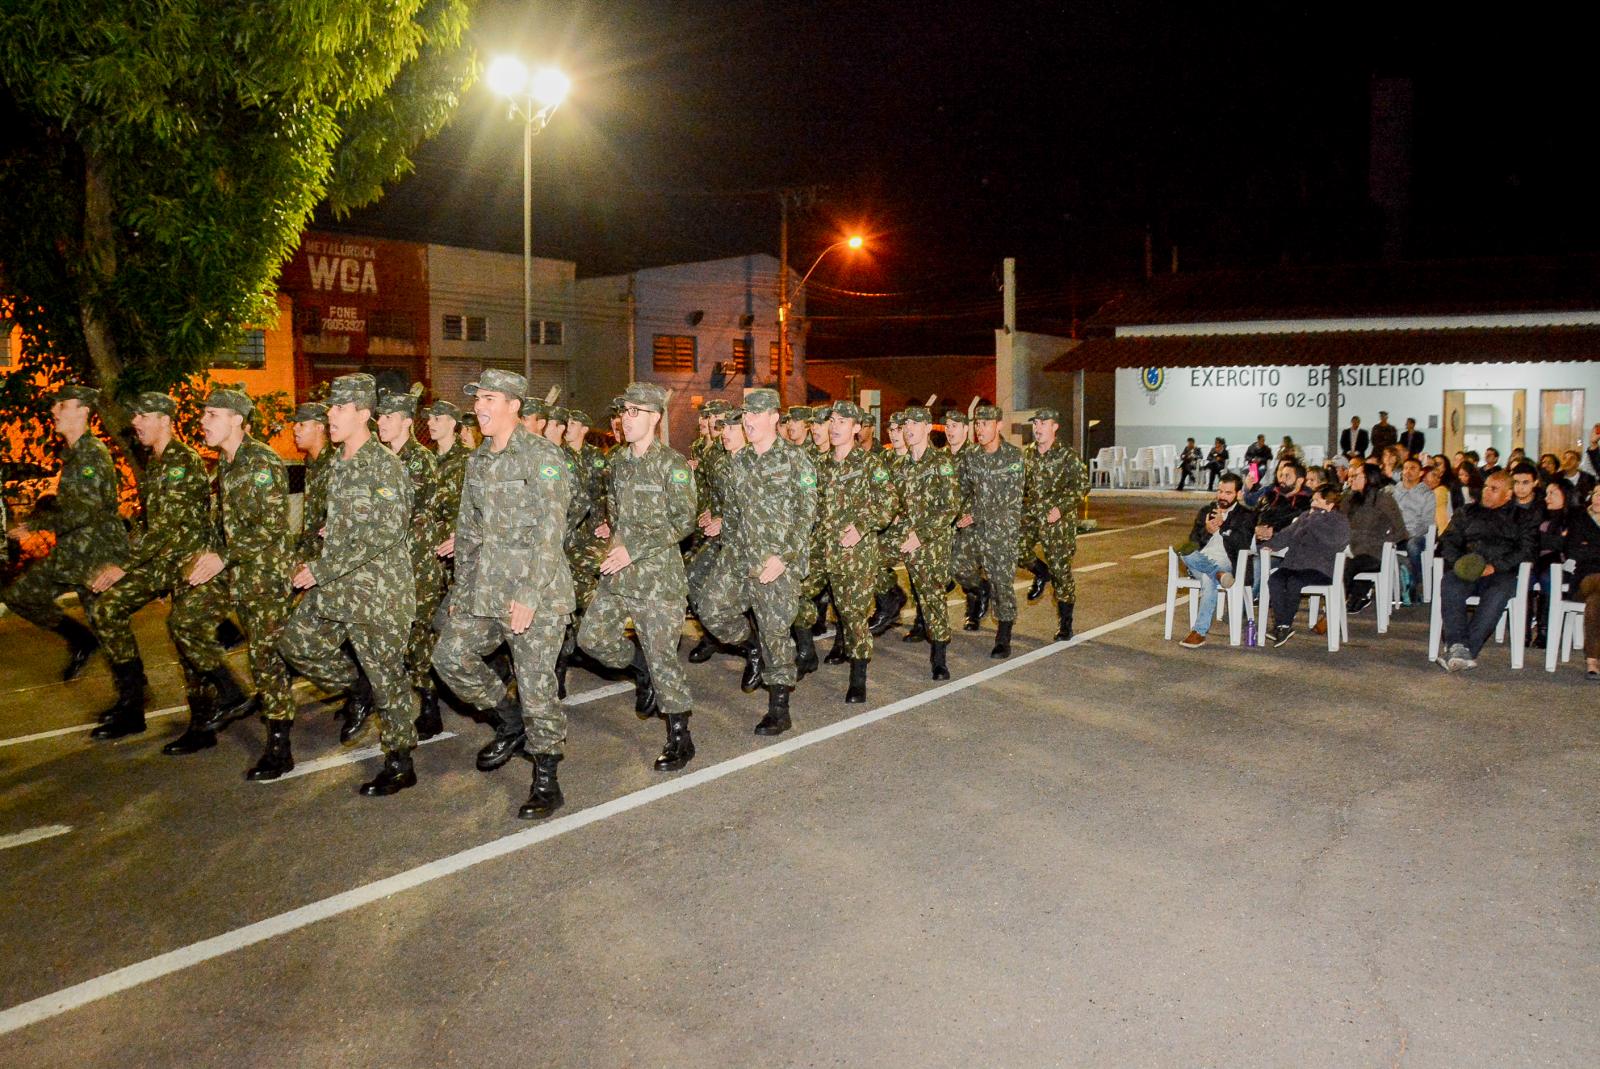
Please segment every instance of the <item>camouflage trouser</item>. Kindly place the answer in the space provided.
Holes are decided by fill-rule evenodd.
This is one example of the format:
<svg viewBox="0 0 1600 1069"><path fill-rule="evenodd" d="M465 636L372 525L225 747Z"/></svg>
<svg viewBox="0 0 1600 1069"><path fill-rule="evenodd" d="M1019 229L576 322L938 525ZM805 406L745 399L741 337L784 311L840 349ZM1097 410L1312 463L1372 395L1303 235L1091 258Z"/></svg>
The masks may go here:
<svg viewBox="0 0 1600 1069"><path fill-rule="evenodd" d="M62 568L53 554L34 564L14 583L0 594L0 602L20 617L44 629L55 629L65 617L56 600L70 591L77 591L82 606L88 611L94 598L86 584L90 574L83 567Z"/></svg>
<svg viewBox="0 0 1600 1069"><path fill-rule="evenodd" d="M685 570L689 593L688 598L691 606L697 606L700 592L704 587L715 569L721 546L720 539L706 539L702 538L685 558Z"/></svg>
<svg viewBox="0 0 1600 1069"><path fill-rule="evenodd" d="M1051 576L1054 600L1059 604L1074 604L1076 591L1075 579L1072 573L1072 562L1076 549L1077 526L1073 518L1064 517L1059 523L1040 525L1038 542L1043 560Z"/></svg>
<svg viewBox="0 0 1600 1069"><path fill-rule="evenodd" d="M600 578L599 565L606 551L606 543L590 537L580 539L570 544L565 552L573 582L577 611L581 614L593 599Z"/></svg>
<svg viewBox="0 0 1600 1069"><path fill-rule="evenodd" d="M728 643L740 643L751 637L744 613L749 610L755 617L765 682L793 688L797 680L794 643L790 628L794 625L797 600L803 582L795 579L792 570L787 570L771 583L764 584L746 574L728 554L707 582L696 609L701 623L715 638Z"/></svg>
<svg viewBox="0 0 1600 1069"><path fill-rule="evenodd" d="M662 714L675 715L691 712L693 704L684 668L677 652L684 619L684 602L675 598L649 600L629 598L601 589L596 594L584 616L577 639L579 646L600 662L614 668L624 667L632 663L634 644L626 635L625 622L631 616Z"/></svg>
<svg viewBox="0 0 1600 1069"><path fill-rule="evenodd" d="M824 566L844 640L843 652L850 660L870 660L873 652L873 640L867 623L874 609L874 596L882 571L879 549L875 539L867 538L848 550L834 546Z"/></svg>
<svg viewBox="0 0 1600 1069"><path fill-rule="evenodd" d="M294 710L288 669L277 647L280 632L291 607L291 587L287 576L242 564L232 566L173 603L167 627L181 655L197 670L208 671L221 665L224 652L216 639L216 627L233 610L247 638L248 664L265 717L280 719L293 718Z"/></svg>
<svg viewBox="0 0 1600 1069"><path fill-rule="evenodd" d="M818 618L817 599L829 586L823 563L826 546L819 528L814 526L808 545L808 559L811 566L805 579L799 584L796 611L792 626L809 629L816 623Z"/></svg>
<svg viewBox="0 0 1600 1069"><path fill-rule="evenodd" d="M952 577L958 577L976 574L981 571L978 549L978 525L975 523L965 528L952 528L952 534L950 568ZM976 591L975 585L969 592ZM964 587L965 583L958 578Z"/></svg>
<svg viewBox="0 0 1600 1069"><path fill-rule="evenodd" d="M438 636L434 623L435 616L442 602L444 593L443 574L439 572L418 583L415 615L406 644L405 661L411 686L420 692L432 689L431 668L432 655Z"/></svg>
<svg viewBox="0 0 1600 1069"><path fill-rule="evenodd" d="M899 557L899 544L902 539L893 536L887 533L883 533L878 536L879 558L882 563L875 584L874 593L878 595L886 594L898 584L898 577L894 566Z"/></svg>
<svg viewBox="0 0 1600 1069"><path fill-rule="evenodd" d="M901 556L906 568L913 594L923 614L929 640L935 642L950 642L951 630L945 589L950 577L951 538L947 532L930 540L924 540L915 553Z"/></svg>
<svg viewBox="0 0 1600 1069"><path fill-rule="evenodd" d="M95 599L89 610L89 619L112 664L126 664L139 658L140 654L131 625L133 614L162 596L171 596L173 607L167 618L167 626L175 646L179 643L172 630L174 619L183 619L180 603L193 598L217 597L208 590L209 583L197 588L189 586L184 577L187 570L185 562L159 562L131 570L120 580ZM211 667L220 662L223 651L216 642L213 628L209 650L203 640L197 642L199 656L212 662Z"/></svg>
<svg viewBox="0 0 1600 1069"><path fill-rule="evenodd" d="M1015 621L1017 614L1016 593L1014 587L1020 534L1015 524L984 524L980 520L966 529L973 534L972 558L964 563L965 569L956 573L957 580L965 590L975 591L985 576L990 580L992 591L992 603L995 619L1000 622Z"/></svg>
<svg viewBox="0 0 1600 1069"><path fill-rule="evenodd" d="M480 710L492 710L506 694L506 686L483 659L504 643L511 649L519 699L529 753L562 754L567 731L567 716L557 696L555 665L572 615L568 614L537 614L528 628L520 634L513 634L506 619L482 617L459 611L449 617L434 652L433 666L440 678L458 698Z"/></svg>
<svg viewBox="0 0 1600 1069"><path fill-rule="evenodd" d="M350 690L357 682L357 665L341 647L348 640L371 684L380 723L380 740L384 753L407 753L418 745L414 722L418 713L418 704L405 670L405 630L388 622L381 626L325 618L317 614L318 594L313 589L293 611L279 641L279 649L288 664L326 691L338 693ZM268 719L293 719L292 707L288 715Z"/></svg>

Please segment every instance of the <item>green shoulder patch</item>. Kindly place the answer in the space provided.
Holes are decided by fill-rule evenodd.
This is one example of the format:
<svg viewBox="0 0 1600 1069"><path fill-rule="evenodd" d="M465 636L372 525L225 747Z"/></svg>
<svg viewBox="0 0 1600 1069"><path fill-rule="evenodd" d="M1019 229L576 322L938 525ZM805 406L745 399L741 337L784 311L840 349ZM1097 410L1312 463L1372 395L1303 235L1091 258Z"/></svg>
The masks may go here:
<svg viewBox="0 0 1600 1069"><path fill-rule="evenodd" d="M809 487L814 487L817 481L814 473L807 471L801 474L798 481L801 485Z"/></svg>
<svg viewBox="0 0 1600 1069"><path fill-rule="evenodd" d="M606 460L602 457L596 457L593 462L593 467L596 469L604 469L606 466Z"/></svg>
<svg viewBox="0 0 1600 1069"><path fill-rule="evenodd" d="M378 487L375 491L376 494L381 497L387 499L392 499L395 495L394 491L388 487Z"/></svg>
<svg viewBox="0 0 1600 1069"><path fill-rule="evenodd" d="M545 465L540 470L541 477L547 480L558 480L561 476L561 471L556 465Z"/></svg>
<svg viewBox="0 0 1600 1069"><path fill-rule="evenodd" d="M956 473L955 472L953 465L949 463L942 463L939 469L939 474L946 476L950 476Z"/></svg>
<svg viewBox="0 0 1600 1069"><path fill-rule="evenodd" d="M175 482L181 480L186 474L186 468L181 466L169 469L167 475L168 480Z"/></svg>
<svg viewBox="0 0 1600 1069"><path fill-rule="evenodd" d="M672 470L671 478L674 483L682 484L688 482L690 477L688 469L678 469L676 468Z"/></svg>
<svg viewBox="0 0 1600 1069"><path fill-rule="evenodd" d="M1024 465L1020 462L1014 462L1008 466L1008 470L1015 472L1022 471Z"/></svg>
<svg viewBox="0 0 1600 1069"><path fill-rule="evenodd" d="M888 470L880 467L874 472L873 481L881 483L887 480L890 474Z"/></svg>
<svg viewBox="0 0 1600 1069"><path fill-rule="evenodd" d="M272 475L270 471L264 470L256 473L253 478L256 485L261 486L266 486L271 484L272 480Z"/></svg>
<svg viewBox="0 0 1600 1069"><path fill-rule="evenodd" d="M97 473L97 469L92 466L86 466L81 469L82 477L91 479L96 477Z"/></svg>

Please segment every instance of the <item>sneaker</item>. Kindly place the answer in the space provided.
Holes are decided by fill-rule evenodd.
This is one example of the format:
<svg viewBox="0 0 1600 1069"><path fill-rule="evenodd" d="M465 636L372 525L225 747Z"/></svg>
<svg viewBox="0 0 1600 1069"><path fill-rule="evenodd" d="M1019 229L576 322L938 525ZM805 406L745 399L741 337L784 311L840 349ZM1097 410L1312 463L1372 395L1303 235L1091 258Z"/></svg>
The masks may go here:
<svg viewBox="0 0 1600 1069"><path fill-rule="evenodd" d="M1228 590L1234 585L1235 579L1233 573L1220 573L1218 577L1218 582L1221 589Z"/></svg>
<svg viewBox="0 0 1600 1069"><path fill-rule="evenodd" d="M1374 597L1373 592L1369 592L1358 595L1350 601L1347 607L1347 611L1353 614L1359 613L1363 611L1373 603Z"/></svg>
<svg viewBox="0 0 1600 1069"><path fill-rule="evenodd" d="M1191 649L1200 647L1204 645L1206 641L1206 636L1196 631L1191 631L1188 635L1180 644L1182 647Z"/></svg>
<svg viewBox="0 0 1600 1069"><path fill-rule="evenodd" d="M1296 633L1293 627L1285 625L1281 625L1272 629L1269 633L1269 640L1275 648L1284 645Z"/></svg>
<svg viewBox="0 0 1600 1069"><path fill-rule="evenodd" d="M1468 649L1462 644L1454 644L1449 648L1446 658L1446 665L1448 671L1455 672L1476 667L1476 661L1471 659Z"/></svg>

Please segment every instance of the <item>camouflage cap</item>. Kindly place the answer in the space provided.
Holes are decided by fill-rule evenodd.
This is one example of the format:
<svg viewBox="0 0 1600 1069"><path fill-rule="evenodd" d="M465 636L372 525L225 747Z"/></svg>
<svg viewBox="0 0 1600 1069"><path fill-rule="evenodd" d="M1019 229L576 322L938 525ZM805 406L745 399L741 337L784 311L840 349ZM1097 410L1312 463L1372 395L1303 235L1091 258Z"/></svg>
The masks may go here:
<svg viewBox="0 0 1600 1069"><path fill-rule="evenodd" d="M290 422L298 423L305 422L325 422L328 407L325 403L317 402L305 402L298 405L290 418Z"/></svg>
<svg viewBox="0 0 1600 1069"><path fill-rule="evenodd" d="M568 422L571 423L575 422L586 427L593 427L593 421L587 413L583 410L574 408L568 411Z"/></svg>
<svg viewBox="0 0 1600 1069"><path fill-rule="evenodd" d="M757 388L747 393L743 399L742 408L745 413L759 413L774 412L779 409L779 399L776 391L769 388Z"/></svg>
<svg viewBox="0 0 1600 1069"><path fill-rule="evenodd" d="M1003 418L1003 412L998 406L990 404L978 405L972 417L976 420L999 420Z"/></svg>
<svg viewBox="0 0 1600 1069"><path fill-rule="evenodd" d="M712 398L702 403L698 410L699 414L708 416L727 411L730 406L726 400L718 398Z"/></svg>
<svg viewBox="0 0 1600 1069"><path fill-rule="evenodd" d="M548 419L549 413L549 408L541 398L528 396L522 398L521 415L525 417L532 416Z"/></svg>
<svg viewBox="0 0 1600 1069"><path fill-rule="evenodd" d="M255 408L253 402L244 391L221 388L214 388L204 402L204 407L233 411L248 419Z"/></svg>
<svg viewBox="0 0 1600 1069"><path fill-rule="evenodd" d="M781 426L790 422L792 418L787 410L782 410L779 415L779 425Z"/></svg>
<svg viewBox="0 0 1600 1069"><path fill-rule="evenodd" d="M75 400L87 406L93 407L97 405L99 396L99 389L79 384L69 384L59 388L52 394L52 404L68 400Z"/></svg>
<svg viewBox="0 0 1600 1069"><path fill-rule="evenodd" d="M969 420L967 413L961 409L950 408L945 411L944 416L944 422L947 424L967 424Z"/></svg>
<svg viewBox="0 0 1600 1069"><path fill-rule="evenodd" d="M713 418L716 426L731 425L737 425L742 427L742 417L744 413L744 408L730 406L714 414Z"/></svg>
<svg viewBox="0 0 1600 1069"><path fill-rule="evenodd" d="M377 395L376 380L372 375L364 373L351 373L334 378L330 386L328 405L352 404L359 408L364 408L375 412L377 408Z"/></svg>
<svg viewBox="0 0 1600 1069"><path fill-rule="evenodd" d="M836 416L859 422L864 422L867 414L856 404L847 400L842 400L834 403L830 410L830 416Z"/></svg>
<svg viewBox="0 0 1600 1069"><path fill-rule="evenodd" d="M932 423L932 414L926 406L915 405L905 409L899 414L903 423L917 422L922 423Z"/></svg>
<svg viewBox="0 0 1600 1069"><path fill-rule="evenodd" d="M478 420L475 412L466 412L461 415L460 419L460 423L464 426L470 427L475 429L478 428Z"/></svg>
<svg viewBox="0 0 1600 1069"><path fill-rule="evenodd" d="M613 398L610 403L608 411L610 415L614 417L619 415L625 403L624 398L620 395Z"/></svg>
<svg viewBox="0 0 1600 1069"><path fill-rule="evenodd" d="M789 407L786 413L789 419L795 421L810 422L813 418L814 412L811 406L795 405Z"/></svg>
<svg viewBox="0 0 1600 1069"><path fill-rule="evenodd" d="M479 376L478 381L466 385L463 390L467 395L472 396L483 390L500 393L511 398L521 398L527 388L526 380L521 374L498 368L485 368Z"/></svg>
<svg viewBox="0 0 1600 1069"><path fill-rule="evenodd" d="M903 425L906 420L904 411L900 410L891 414L888 421L889 425L897 427Z"/></svg>
<svg viewBox="0 0 1600 1069"><path fill-rule="evenodd" d="M170 417L174 416L176 412L176 401L170 395L156 391L147 391L138 395L128 406L128 410L134 414L161 414Z"/></svg>
<svg viewBox="0 0 1600 1069"><path fill-rule="evenodd" d="M570 416L569 410L564 407L557 406L549 409L548 414L548 419L552 422L564 425L568 420Z"/></svg>
<svg viewBox="0 0 1600 1069"><path fill-rule="evenodd" d="M1060 414L1057 409L1049 407L1037 408L1030 417L1030 422L1046 420L1060 421Z"/></svg>
<svg viewBox="0 0 1600 1069"><path fill-rule="evenodd" d="M666 391L656 383L642 382L634 382L627 387L620 399L624 404L660 413L664 411L666 400ZM719 408L707 414L715 414L726 409L726 402L716 402ZM707 412L711 402L702 407L702 412Z"/></svg>
<svg viewBox="0 0 1600 1069"><path fill-rule="evenodd" d="M445 400L439 399L430 406L427 415L432 416L447 416L458 422L462 422L462 413L460 408L454 404Z"/></svg>
<svg viewBox="0 0 1600 1069"><path fill-rule="evenodd" d="M419 398L416 394L408 393L383 393L378 396L376 414L391 414L398 413L414 418L417 410Z"/></svg>

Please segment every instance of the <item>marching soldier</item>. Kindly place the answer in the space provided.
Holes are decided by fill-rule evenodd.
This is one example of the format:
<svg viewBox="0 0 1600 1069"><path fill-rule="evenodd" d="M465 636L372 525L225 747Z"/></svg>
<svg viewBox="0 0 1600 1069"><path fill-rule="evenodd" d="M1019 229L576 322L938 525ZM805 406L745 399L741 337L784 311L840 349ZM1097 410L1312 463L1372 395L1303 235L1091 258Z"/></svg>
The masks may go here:
<svg viewBox="0 0 1600 1069"><path fill-rule="evenodd" d="M462 414L457 430L457 438L460 445L469 452L477 448L483 439L478 427L475 414L469 412Z"/></svg>
<svg viewBox="0 0 1600 1069"><path fill-rule="evenodd" d="M950 556L953 528L959 506L960 488L954 459L942 450L932 448L929 441L933 415L926 407L914 406L905 410L904 435L908 450L906 459L893 473L897 494L897 517L888 530L906 570L931 649L930 663L933 680L950 679L946 658L951 632L945 596L950 574Z"/></svg>
<svg viewBox="0 0 1600 1069"><path fill-rule="evenodd" d="M316 561L301 563L292 577L294 588L308 592L292 613L278 645L290 665L329 692L351 692L366 679L380 719L380 740L385 757L383 769L358 790L364 797L388 796L417 783L411 752L418 742L415 726L417 703L406 674L406 645L416 608L417 589L408 544L412 518L413 480L401 458L373 437L368 424L378 406L375 379L364 373L338 376L331 385L327 415L331 442L339 447L329 479L329 506L322 552ZM292 706L288 716L272 720L268 748L251 778L273 779L294 767L290 744ZM355 654L354 661L342 647L347 640Z"/></svg>
<svg viewBox="0 0 1600 1069"><path fill-rule="evenodd" d="M874 611L867 625L874 637L881 636L897 623L907 597L899 584L894 564L898 558L898 545L886 533L881 536L882 548L881 558L882 564L874 593ZM907 456L903 433L904 411L896 411L886 422L892 450L880 451L880 461L891 474L896 473ZM919 611L918 619L908 635L917 636L925 634L925 624Z"/></svg>
<svg viewBox="0 0 1600 1069"><path fill-rule="evenodd" d="M522 401L521 420L523 427L536 436L543 436L548 420L549 410L541 399L526 396Z"/></svg>
<svg viewBox="0 0 1600 1069"><path fill-rule="evenodd" d="M436 400L428 410L427 425L430 438L434 444L437 467L437 478L432 504L435 520L443 537L447 537L454 527L467 460L475 446L467 444L458 432L458 428L465 429L462 414L457 406L445 400Z"/></svg>
<svg viewBox="0 0 1600 1069"><path fill-rule="evenodd" d="M572 527L566 546L574 583L577 604L585 609L592 599L600 576L599 563L604 554L606 541L610 534L608 510L608 462L601 450L585 442L591 425L590 417L579 409L566 411L562 444L569 456L577 485L581 485L589 504L588 514Z"/></svg>
<svg viewBox="0 0 1600 1069"><path fill-rule="evenodd" d="M109 450L89 429L89 421L99 397L97 389L71 384L56 390L51 410L56 433L66 441L54 501L44 501L27 520L10 527L7 536L18 541L40 531L53 534L57 542L48 557L36 563L0 596L0 603L38 627L56 632L68 643L69 661L61 676L64 682L77 678L100 643L90 628L65 615L55 600L74 589L87 612L94 598L88 583L105 565L122 563L128 552L127 528L118 513L119 478Z"/></svg>
<svg viewBox="0 0 1600 1069"><path fill-rule="evenodd" d="M889 470L879 455L859 448L857 438L865 413L851 401L835 402L830 419L830 438L834 450L821 467L817 493L817 527L821 533L822 557L811 562L812 571L824 571L838 616L843 640L828 657L829 664L847 658L850 662L850 678L845 701L852 704L865 702L867 669L874 648L868 623L882 566L880 531L890 520L894 503Z"/></svg>
<svg viewBox="0 0 1600 1069"><path fill-rule="evenodd" d="M976 448L970 439L971 425L967 412L951 407L945 413L946 448L955 462L959 489L958 516L964 516L972 512L973 486L968 460ZM951 578L981 571L977 555L976 529L958 526L953 533L951 552ZM966 601L964 630L974 631L979 629L983 617L987 615L990 598L990 587L987 580L981 580L976 590L964 590Z"/></svg>
<svg viewBox="0 0 1600 1069"><path fill-rule="evenodd" d="M809 406L795 405L788 408L780 432L789 443L796 446L802 446L808 441L810 432L810 421L813 415L813 409Z"/></svg>
<svg viewBox="0 0 1600 1069"><path fill-rule="evenodd" d="M653 766L658 771L681 770L696 753L688 724L693 704L678 651L687 592L683 558L676 547L695 524L695 481L685 458L656 438L666 399L665 392L654 384L634 383L625 390L622 418L626 448L613 455L609 488L614 508L608 550L601 564L599 587L581 626L578 643L601 663L617 669L631 664L644 716L663 715L667 724L667 742ZM628 638L624 624L632 619L639 646Z"/></svg>
<svg viewBox="0 0 1600 1069"><path fill-rule="evenodd" d="M1016 550L1021 534L1020 524L1025 467L1022 451L1001 436L1003 413L996 405L980 405L975 412L975 435L978 448L967 454L966 460L971 487L970 509L957 520L957 528L973 528L973 555L965 564L969 570L956 577L969 596L987 579L997 622L997 637L990 656L997 659L1009 657L1011 635L1017 608L1013 579L1016 568Z"/></svg>
<svg viewBox="0 0 1600 1069"><path fill-rule="evenodd" d="M822 406L813 409L808 423L809 437L809 448L808 457L816 464L831 451L830 443L829 424L831 406Z"/></svg>
<svg viewBox="0 0 1600 1069"><path fill-rule="evenodd" d="M327 484L333 453L328 447L326 417L327 405L319 402L306 402L297 406L291 418L295 445L305 455L302 518L301 533L296 545L296 554L300 560L314 560L320 550L321 532L326 520Z"/></svg>
<svg viewBox="0 0 1600 1069"><path fill-rule="evenodd" d="M134 613L159 597L171 595L175 602L198 595L185 581L186 568L207 548L210 513L210 478L196 450L173 436L172 420L177 403L165 393L143 392L129 406L135 436L151 453L138 484L143 512L143 532L124 564L105 564L88 583L97 596L89 607L90 620L111 663L118 698L91 735L97 739L114 739L145 730L145 672L131 624ZM208 715L203 679L194 664L180 653L192 719ZM191 753L216 744L214 734L195 732L191 729L162 749L168 755ZM205 661L220 665L222 651L213 637Z"/></svg>
<svg viewBox="0 0 1600 1069"><path fill-rule="evenodd" d="M519 401L527 387L522 375L490 367L467 389L486 440L468 461L455 535L445 546L455 557L456 578L447 622L434 653L434 670L460 699L494 716L496 737L478 753L477 767L485 772L501 768L517 751L531 752L535 767L529 798L517 813L520 819L543 818L563 805L557 774L567 731L566 715L556 696L555 663L574 608L572 583L563 547L573 483L560 450L519 423ZM517 681L516 699L483 659L503 643L510 645Z"/></svg>
<svg viewBox="0 0 1600 1069"><path fill-rule="evenodd" d="M697 607L702 624L718 639L743 645L747 661L741 687L748 693L765 683L769 692L767 713L754 728L757 735L778 735L792 727L788 697L796 682L795 648L791 633L799 591L808 567L807 545L816 510L816 473L810 461L800 450L777 438L778 395L772 388L758 388L744 398L744 427L749 446L732 459L732 485L726 515L706 530L710 536L721 532L726 542ZM755 618L751 628L746 612Z"/></svg>
<svg viewBox="0 0 1600 1069"><path fill-rule="evenodd" d="M248 421L254 406L248 395L235 389L213 389L204 403L201 425L205 443L219 453L212 480L216 488L208 549L189 567L185 581L196 590L174 600L168 626L181 656L196 667L214 691L214 702L203 719L192 709L190 733L178 740L196 750L208 747L204 738L258 707L272 736L277 722L287 723L295 714L288 670L277 650L277 640L290 606L292 560L287 475L278 453L249 434ZM255 700L247 701L224 661L215 637L218 624L235 612L245 633L249 668L256 688ZM288 770L269 763L250 770L250 779L272 779Z"/></svg>
<svg viewBox="0 0 1600 1069"><path fill-rule="evenodd" d="M1059 414L1055 409L1041 408L1031 416L1034 442L1025 455L1023 510L1028 537L1025 548L1030 567L1037 561L1053 585L1058 617L1057 642L1072 638L1075 588L1071 567L1076 548L1077 524L1081 504L1089 489L1087 470L1076 451L1059 440ZM1042 561L1033 554L1035 540L1043 553Z"/></svg>
<svg viewBox="0 0 1600 1069"><path fill-rule="evenodd" d="M697 543L686 558L686 574L689 602L697 615L700 597L715 570L725 542L721 535L706 535L707 530L718 530L730 496L733 458L746 447L741 410L724 406L711 417L711 423L721 442L719 447L707 451L697 474ZM720 645L707 629L688 655L690 663L702 663L709 660Z"/></svg>

